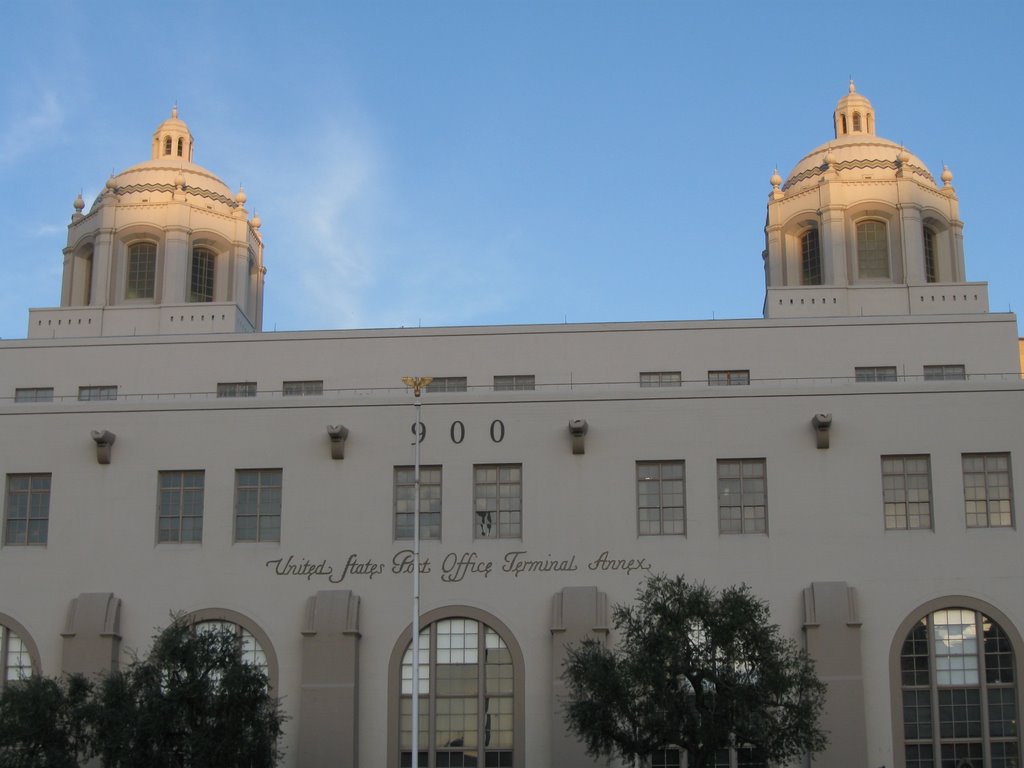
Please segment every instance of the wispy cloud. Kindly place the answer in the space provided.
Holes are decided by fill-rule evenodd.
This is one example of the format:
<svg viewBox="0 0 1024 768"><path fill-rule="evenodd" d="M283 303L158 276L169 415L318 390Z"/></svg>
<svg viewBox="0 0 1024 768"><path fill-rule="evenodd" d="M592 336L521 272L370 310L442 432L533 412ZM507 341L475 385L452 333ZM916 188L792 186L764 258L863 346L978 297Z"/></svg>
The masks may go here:
<svg viewBox="0 0 1024 768"><path fill-rule="evenodd" d="M267 226L274 239L268 246L268 288L276 294L274 303L290 305L286 312L295 327L320 327L359 326L363 318L363 298L376 277L376 235L383 194L380 153L369 131L354 128L350 120L344 129L335 124L318 132L318 136L274 179L260 179L260 185L272 191L270 205L277 218Z"/></svg>
<svg viewBox="0 0 1024 768"><path fill-rule="evenodd" d="M65 112L53 91L43 91L38 94L38 101L27 111L13 116L7 125L0 127L0 164L9 164L51 141L59 132L65 118Z"/></svg>

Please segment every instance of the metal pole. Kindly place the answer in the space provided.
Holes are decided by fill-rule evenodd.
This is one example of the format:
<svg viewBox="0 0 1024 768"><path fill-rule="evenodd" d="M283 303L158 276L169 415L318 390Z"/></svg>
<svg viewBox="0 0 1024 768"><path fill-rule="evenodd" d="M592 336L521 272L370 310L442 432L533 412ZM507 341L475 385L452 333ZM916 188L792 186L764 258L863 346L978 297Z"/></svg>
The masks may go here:
<svg viewBox="0 0 1024 768"><path fill-rule="evenodd" d="M419 581L420 559L420 438L421 418L420 386L414 388L416 423L414 434L415 455L414 474L414 520L413 553L414 557L413 570L412 664L412 768L419 768L418 756L419 706L419 617L420 585Z"/></svg>
<svg viewBox="0 0 1024 768"><path fill-rule="evenodd" d="M419 768L419 656L420 548L420 483L421 403L420 399L421 389L432 381L432 377L402 377L407 387L413 388L416 418L414 429L414 442L415 456L414 465L413 576L412 657L411 663L412 691L411 723L412 729L412 759L411 764L412 768Z"/></svg>

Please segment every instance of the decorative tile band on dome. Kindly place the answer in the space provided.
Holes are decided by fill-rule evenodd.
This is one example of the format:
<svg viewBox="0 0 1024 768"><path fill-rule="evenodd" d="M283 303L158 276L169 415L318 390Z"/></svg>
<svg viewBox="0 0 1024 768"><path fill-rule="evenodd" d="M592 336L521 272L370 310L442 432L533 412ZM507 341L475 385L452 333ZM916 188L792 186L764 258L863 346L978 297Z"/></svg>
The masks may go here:
<svg viewBox="0 0 1024 768"><path fill-rule="evenodd" d="M896 170L902 167L927 180L935 186L935 181L931 174L924 168L911 163L901 164L895 160L879 160L856 160L835 162L830 166L836 170L857 169L883 169ZM781 189L788 191L793 185L814 177L822 175L829 166L823 162L821 165L806 170L789 178Z"/></svg>
<svg viewBox="0 0 1024 768"><path fill-rule="evenodd" d="M149 183L145 184L134 184L115 188L114 193L119 194L138 192L174 192L177 188L172 184L160 184ZM198 187L189 186L185 188L189 194L202 197L225 204L233 209L240 207L236 201L224 195ZM98 196L90 211L98 205L100 199Z"/></svg>

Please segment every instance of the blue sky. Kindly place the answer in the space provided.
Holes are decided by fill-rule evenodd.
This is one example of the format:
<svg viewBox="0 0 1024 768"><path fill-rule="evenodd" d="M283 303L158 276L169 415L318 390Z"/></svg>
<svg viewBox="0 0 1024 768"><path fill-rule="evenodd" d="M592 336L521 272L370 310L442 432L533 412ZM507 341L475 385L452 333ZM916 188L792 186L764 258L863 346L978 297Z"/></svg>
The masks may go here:
<svg viewBox="0 0 1024 768"><path fill-rule="evenodd" d="M81 190L88 205L111 173L148 159L151 135L176 101L196 140L195 158L234 189L244 183L250 211L259 211L266 248L265 330L757 317L763 304L763 226L770 176L776 164L784 175L810 149L832 138L831 113L851 74L876 109L878 134L903 143L937 174L948 163L961 201L968 279L989 281L991 309L1019 311L1024 291L1020 233L1020 131L1024 123L1024 2L706 3L590 0L303 2L66 2L7 0L0 90L0 226L8 238L0 254L0 338L25 337L28 307L58 305L62 254L74 196Z"/></svg>

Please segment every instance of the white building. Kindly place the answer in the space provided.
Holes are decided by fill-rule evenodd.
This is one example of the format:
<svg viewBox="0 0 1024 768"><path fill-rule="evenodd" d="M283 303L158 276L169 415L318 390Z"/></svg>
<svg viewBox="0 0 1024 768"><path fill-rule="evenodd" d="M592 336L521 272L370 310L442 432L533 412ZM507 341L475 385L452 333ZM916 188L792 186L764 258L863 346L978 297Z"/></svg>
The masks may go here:
<svg viewBox="0 0 1024 768"><path fill-rule="evenodd" d="M1024 660L1024 540L1012 507L1013 465L1024 453L1024 421L1016 317L988 311L986 283L967 282L958 206L948 169L937 183L921 159L875 134L875 109L852 86L834 112L835 136L771 183L766 231L764 320L262 333L263 243L245 200L192 160L193 137L175 113L155 131L151 159L113 177L87 214L79 198L69 228L60 308L31 309L27 340L0 341L0 470L6 479L0 581L3 680L35 672L98 672L143 648L172 611L237 625L253 660L264 664L287 713L286 766L390 766L409 765L408 647L410 643L412 399L402 376L435 376L422 401L422 613L429 677L422 739L430 766L593 766L561 722L559 671L565 642L609 634L609 604L630 600L648 572L682 573L718 586L748 582L787 634L806 643L829 687L830 750L815 763L832 767L1020 766L1018 672ZM722 765L761 765L749 749L722 755ZM668 751L658 765L679 764Z"/></svg>

